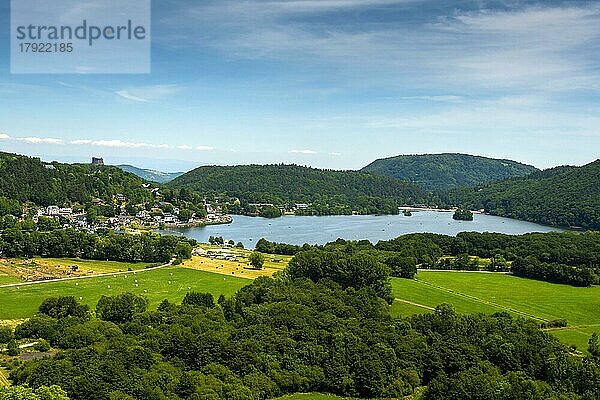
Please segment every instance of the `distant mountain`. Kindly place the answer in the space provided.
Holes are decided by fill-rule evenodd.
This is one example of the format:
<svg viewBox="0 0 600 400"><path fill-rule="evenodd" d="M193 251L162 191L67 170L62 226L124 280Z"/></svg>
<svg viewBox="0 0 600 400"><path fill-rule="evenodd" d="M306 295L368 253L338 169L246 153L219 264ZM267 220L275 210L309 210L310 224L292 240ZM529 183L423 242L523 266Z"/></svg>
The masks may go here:
<svg viewBox="0 0 600 400"><path fill-rule="evenodd" d="M344 171L324 170L294 165L247 165L243 166L204 166L193 170L173 180L167 186L180 189L185 188L209 195L219 195L240 198L242 205L250 203L269 203L277 205L290 205L296 203L311 203L313 212L319 214L340 214L356 212L366 214L384 213L389 214L398 214L398 205L415 203L425 201L426 193L413 184L392 178L356 171Z"/></svg>
<svg viewBox="0 0 600 400"><path fill-rule="evenodd" d="M184 174L184 172L167 173L155 170L144 169L129 165L118 165L116 166L124 171L132 173L145 180L158 183L164 183L169 182L178 177Z"/></svg>
<svg viewBox="0 0 600 400"><path fill-rule="evenodd" d="M90 202L93 198L98 198L108 203L112 203L114 194L123 194L128 199L136 203L144 201L149 195L147 190L142 187L145 181L134 175L111 166L84 164L65 164L56 162L46 163L37 158L8 153L0 152L0 196L16 200L22 203L29 202L44 206L53 205L68 205L74 203L85 204Z"/></svg>
<svg viewBox="0 0 600 400"><path fill-rule="evenodd" d="M484 208L488 213L545 224L559 226L574 226L600 230L600 160L580 167L558 167L543 171L534 173L525 177L509 179L467 189L459 189L449 192L447 202L454 204L458 204L473 208Z"/></svg>
<svg viewBox="0 0 600 400"><path fill-rule="evenodd" d="M535 167L508 160L488 158L463 154L444 153L446 154L404 155L377 160L362 169L364 171L409 181L426 190L433 191L445 190L465 186L471 186L508 178L524 176L539 170Z"/></svg>

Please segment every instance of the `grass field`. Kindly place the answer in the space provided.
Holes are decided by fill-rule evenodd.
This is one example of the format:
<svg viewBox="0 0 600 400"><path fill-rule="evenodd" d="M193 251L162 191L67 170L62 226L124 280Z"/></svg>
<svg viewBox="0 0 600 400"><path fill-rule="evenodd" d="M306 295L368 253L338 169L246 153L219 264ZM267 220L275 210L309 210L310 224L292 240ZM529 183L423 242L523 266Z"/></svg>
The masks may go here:
<svg viewBox="0 0 600 400"><path fill-rule="evenodd" d="M250 280L238 277L221 275L182 267L169 267L148 271L142 271L125 274L43 283L14 287L6 287L0 288L0 320L11 320L30 317L35 314L43 299L52 296L74 296L82 302L94 308L101 295L113 295L128 291L148 297L150 308L155 307L164 299L176 302L180 302L188 291L209 292L213 294L215 298L222 294L229 296L233 294L242 287L250 283Z"/></svg>
<svg viewBox="0 0 600 400"><path fill-rule="evenodd" d="M42 278L62 278L74 276L81 276L94 275L132 270L140 270L150 265L147 263L133 263L97 260L88 260L64 258L36 258L27 259L7 259L0 260L0 285L29 281L39 280ZM71 266L77 266L77 271L72 270Z"/></svg>
<svg viewBox="0 0 600 400"><path fill-rule="evenodd" d="M23 280L18 277L6 275L0 275L0 285L12 284L17 283L23 282Z"/></svg>
<svg viewBox="0 0 600 400"><path fill-rule="evenodd" d="M17 320L31 317L45 298L52 296L74 296L82 302L94 308L101 295L112 295L128 291L147 296L151 308L155 307L164 299L180 302L188 291L209 292L217 297L221 294L229 296L258 276L269 276L284 269L291 257L267 255L264 269L259 271L247 268L247 258L252 251L236 249L226 249L237 254L238 261L217 260L206 257L194 256L192 260L187 260L180 266L147 271L143 269L150 264L140 263L125 263L106 261L71 259L49 259L35 258L24 260L13 259L0 261L0 286L23 282L22 276L32 277L49 276L60 278L82 276L90 276L83 279L66 280L58 282L45 282L22 286L0 287L0 320ZM92 277L92 275L125 272L132 269L131 273ZM70 268L74 265L78 265L78 272L73 274ZM216 246L206 246L206 249L223 250Z"/></svg>
<svg viewBox="0 0 600 400"><path fill-rule="evenodd" d="M491 313L499 311L506 311L514 315L545 321L560 319L567 319L569 326L565 329L551 329L550 331L568 345L576 345L578 349L585 351L590 334L595 331L600 332L600 287L579 288L526 279L503 274L419 271L416 280L410 280L394 278L392 282L394 296L399 299L428 307L434 307L441 303L452 303L458 313ZM397 301L392 307L392 313L397 316L404 316L416 313L431 312L425 308Z"/></svg>

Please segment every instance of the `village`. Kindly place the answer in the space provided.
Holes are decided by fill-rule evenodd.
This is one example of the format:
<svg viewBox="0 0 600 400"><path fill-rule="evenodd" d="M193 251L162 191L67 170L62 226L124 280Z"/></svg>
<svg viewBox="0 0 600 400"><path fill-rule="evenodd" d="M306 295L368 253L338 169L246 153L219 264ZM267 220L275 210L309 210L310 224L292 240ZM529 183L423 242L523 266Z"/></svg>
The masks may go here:
<svg viewBox="0 0 600 400"><path fill-rule="evenodd" d="M228 224L233 221L232 217L213 210L205 216L197 216L195 212L185 221L180 218L180 210L165 202L159 202L149 210L141 210L131 216L124 207L119 215L108 217L96 217L93 221L83 208L60 207L55 205L37 208L32 218L36 223L42 218L49 218L57 220L62 227L69 227L78 230L84 230L93 231L97 229L136 229L145 230L161 228L169 228L199 226L219 224ZM169 212L165 212L162 207L173 209ZM124 200L123 196L118 200ZM206 207L211 210L210 205Z"/></svg>

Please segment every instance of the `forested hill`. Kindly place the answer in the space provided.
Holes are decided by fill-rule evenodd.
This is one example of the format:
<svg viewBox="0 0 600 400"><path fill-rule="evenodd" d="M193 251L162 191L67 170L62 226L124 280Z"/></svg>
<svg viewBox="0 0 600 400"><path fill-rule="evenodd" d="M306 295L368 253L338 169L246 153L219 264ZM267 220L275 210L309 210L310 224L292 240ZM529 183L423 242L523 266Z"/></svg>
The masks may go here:
<svg viewBox="0 0 600 400"><path fill-rule="evenodd" d="M174 179L179 176L183 175L183 172L179 172L171 173L148 169L144 169L130 165L118 165L116 166L124 171L132 173L141 178L147 181L155 182L160 183L165 183L170 181Z"/></svg>
<svg viewBox="0 0 600 400"><path fill-rule="evenodd" d="M74 203L86 204L95 197L105 201L112 201L112 196L119 193L124 195L133 202L141 202L149 193L141 186L145 181L132 174L123 171L116 167L79 164L46 163L36 158L0 152L0 196L24 202L32 202L40 206L57 205L66 205Z"/></svg>
<svg viewBox="0 0 600 400"><path fill-rule="evenodd" d="M539 223L560 226L574 226L600 230L600 159L581 167L559 167L543 171L521 178L514 178L469 189L462 189L450 192L448 202L463 205L473 208L483 208L491 214L526 220Z"/></svg>
<svg viewBox="0 0 600 400"><path fill-rule="evenodd" d="M385 208L397 213L397 206L406 203L411 204L424 201L425 193L415 185L392 178L354 171L344 171L324 170L294 165L248 165L244 166L204 166L191 171L172 181L167 185L176 188L187 188L210 195L221 195L239 198L242 202L259 203L272 203L278 205L298 203L309 203L326 205L330 207L337 205L341 207L348 206L356 208L368 207Z"/></svg>
<svg viewBox="0 0 600 400"><path fill-rule="evenodd" d="M445 153L446 154L405 155L377 160L367 166L362 170L412 182L424 189L432 191L445 190L462 186L471 186L508 178L524 176L539 170L535 167L508 160L496 159L470 155Z"/></svg>

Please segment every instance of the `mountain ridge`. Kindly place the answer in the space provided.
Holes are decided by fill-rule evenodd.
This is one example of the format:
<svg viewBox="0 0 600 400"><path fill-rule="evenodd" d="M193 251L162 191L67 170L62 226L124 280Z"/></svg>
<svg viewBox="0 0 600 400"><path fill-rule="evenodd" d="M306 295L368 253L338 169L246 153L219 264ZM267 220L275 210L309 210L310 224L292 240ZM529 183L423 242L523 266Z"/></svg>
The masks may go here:
<svg viewBox="0 0 600 400"><path fill-rule="evenodd" d="M541 170L532 166L507 159L499 159L460 153L440 153L436 154L424 154L402 155L378 159L361 169L361 171L374 173L412 182L425 190L436 191L452 189L463 186L471 186L518 176L524 176Z"/></svg>
<svg viewBox="0 0 600 400"><path fill-rule="evenodd" d="M449 192L447 202L454 204L459 204L475 208L481 208L490 214L519 219L548 225L594 229L600 229L600 159L580 167L568 166L555 167L523 177L513 178Z"/></svg>
<svg viewBox="0 0 600 400"><path fill-rule="evenodd" d="M150 169L140 168L132 165L126 164L120 164L114 166L126 172L132 173L145 180L151 182L161 183L165 183L169 182L178 177L184 174L186 172L174 172L172 173L164 172L154 169Z"/></svg>

